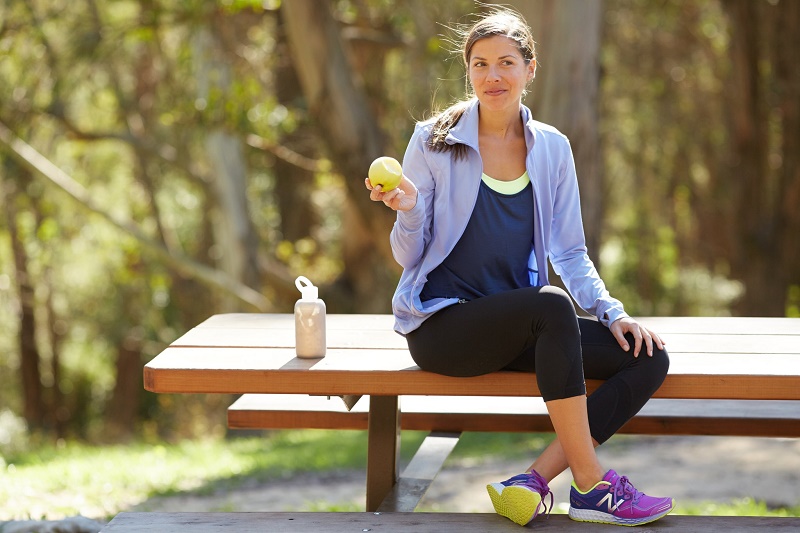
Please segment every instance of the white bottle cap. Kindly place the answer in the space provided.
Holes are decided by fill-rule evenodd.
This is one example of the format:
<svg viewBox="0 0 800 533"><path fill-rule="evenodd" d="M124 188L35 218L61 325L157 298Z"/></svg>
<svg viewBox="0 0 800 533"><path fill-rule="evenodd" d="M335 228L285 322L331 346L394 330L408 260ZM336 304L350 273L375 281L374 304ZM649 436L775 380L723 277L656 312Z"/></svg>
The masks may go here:
<svg viewBox="0 0 800 533"><path fill-rule="evenodd" d="M307 278L303 276L300 276L296 278L295 284L297 288L301 293L301 300L314 300L318 299L318 287L314 286L312 282Z"/></svg>

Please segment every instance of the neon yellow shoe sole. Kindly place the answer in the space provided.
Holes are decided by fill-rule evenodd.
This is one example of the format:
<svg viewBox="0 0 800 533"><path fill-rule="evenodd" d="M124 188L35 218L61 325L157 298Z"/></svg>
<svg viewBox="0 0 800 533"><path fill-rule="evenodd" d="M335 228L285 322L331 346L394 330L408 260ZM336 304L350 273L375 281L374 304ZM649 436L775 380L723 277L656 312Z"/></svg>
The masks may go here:
<svg viewBox="0 0 800 533"><path fill-rule="evenodd" d="M537 515L537 511L541 502L541 495L525 487L519 486L505 486L501 483L493 483L486 486L488 492L496 513L509 519L518 524L523 526L527 524Z"/></svg>

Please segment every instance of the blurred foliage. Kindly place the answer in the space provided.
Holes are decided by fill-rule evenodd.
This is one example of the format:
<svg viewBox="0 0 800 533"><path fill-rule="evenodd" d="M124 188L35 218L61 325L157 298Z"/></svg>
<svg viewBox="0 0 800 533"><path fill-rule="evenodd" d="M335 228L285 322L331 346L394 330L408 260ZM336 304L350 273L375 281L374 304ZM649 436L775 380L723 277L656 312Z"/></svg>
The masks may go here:
<svg viewBox="0 0 800 533"><path fill-rule="evenodd" d="M364 177L340 175L332 165L297 80L280 15L280 1L228 0L215 2L174 0L11 0L0 4L0 121L86 189L102 212L70 199L50 181L17 170L9 151L0 149L0 199L16 225L15 235L5 211L0 219L0 445L19 440L22 401L19 275L33 286L38 377L47 414L41 427L29 427L33 441L55 435L102 441L139 435L175 439L185 435L220 435L229 396L157 396L141 391L141 366L181 334L215 312L250 309L229 294L157 258L150 245L162 246L179 262L225 270L232 239L221 233L226 217L209 146L214 134L224 134L240 148L246 177L247 220L254 231L260 288L274 312L289 312L296 296L291 282L297 274L311 274L332 306L348 296L342 277L344 251L359 235L346 229L353 209L344 181ZM725 97L730 71L731 30L723 4L715 0L664 1L607 0L604 10L600 125L606 193L603 247L596 252L605 282L633 315L729 315L746 290L723 237L709 240L707 229L729 217L731 194L717 186L731 140ZM403 153L415 121L463 96L464 76L450 30L476 8L473 1L332 0L332 11L341 25L353 71L386 138L386 153L397 156ZM107 222L104 213L130 222L151 240L151 245ZM800 317L800 283L790 280L786 314ZM15 265L11 237L22 243L28 264L21 274ZM305 213L298 227L289 228L289 213ZM780 142L778 115L773 114L773 144ZM547 63L548 50L538 50L546 68L563 68ZM378 265L396 277L396 264ZM291 196L279 185L288 176ZM306 182L286 168L307 173ZM119 384L139 383L126 392Z"/></svg>
<svg viewBox="0 0 800 533"><path fill-rule="evenodd" d="M710 143L715 150L722 150L726 136L725 125L716 117L721 117L728 38L721 6L715 2L664 3L657 9L641 1L610 2L605 15L607 44L603 49L602 137L605 149L607 224L609 236L600 255L604 278L632 314L703 316L726 314L742 292L741 284L731 280L724 261L712 270L695 262L684 244L698 238L697 220L691 200L692 190L706 185L702 177L709 172L704 143Z"/></svg>

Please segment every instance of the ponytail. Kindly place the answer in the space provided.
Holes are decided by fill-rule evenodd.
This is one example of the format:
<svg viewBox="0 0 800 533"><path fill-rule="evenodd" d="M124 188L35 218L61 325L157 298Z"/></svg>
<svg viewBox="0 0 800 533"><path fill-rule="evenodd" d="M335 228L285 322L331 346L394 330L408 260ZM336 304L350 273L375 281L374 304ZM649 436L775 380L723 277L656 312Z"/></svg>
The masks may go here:
<svg viewBox="0 0 800 533"><path fill-rule="evenodd" d="M438 115L432 128L430 137L428 138L427 145L430 150L441 153L452 152L456 159L462 159L466 158L467 152L467 146L463 144L447 144L446 138L451 129L455 126L472 103L472 98L460 101L446 109Z"/></svg>

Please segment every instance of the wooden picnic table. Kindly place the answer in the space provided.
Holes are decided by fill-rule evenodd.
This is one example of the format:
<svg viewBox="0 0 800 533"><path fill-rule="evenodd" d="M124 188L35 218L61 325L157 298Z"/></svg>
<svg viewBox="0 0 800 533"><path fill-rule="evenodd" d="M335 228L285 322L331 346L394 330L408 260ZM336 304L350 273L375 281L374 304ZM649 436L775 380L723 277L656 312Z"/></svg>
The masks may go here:
<svg viewBox="0 0 800 533"><path fill-rule="evenodd" d="M390 315L327 315L327 356L320 359L298 359L294 350L294 317L290 314L217 314L183 335L144 367L144 388L156 393L294 394L344 396L370 395L368 432L367 511L376 511L397 483L400 416L398 395L488 396L540 396L535 379L528 373L502 371L478 377L453 378L422 371L413 363L404 338L392 331L393 319ZM733 318L655 317L640 319L665 338L671 361L669 374L655 398L698 399L800 400L800 318ZM590 393L601 382L586 380Z"/></svg>

